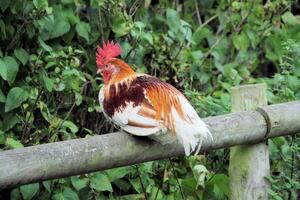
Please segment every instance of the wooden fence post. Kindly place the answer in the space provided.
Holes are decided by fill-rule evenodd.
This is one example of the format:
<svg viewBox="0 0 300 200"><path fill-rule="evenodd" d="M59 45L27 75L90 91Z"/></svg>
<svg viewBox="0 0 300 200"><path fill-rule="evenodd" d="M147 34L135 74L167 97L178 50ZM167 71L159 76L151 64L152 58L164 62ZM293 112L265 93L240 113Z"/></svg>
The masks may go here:
<svg viewBox="0 0 300 200"><path fill-rule="evenodd" d="M230 200L268 200L267 188L270 186L264 177L268 175L270 170L269 161L269 155L268 148L265 142L251 145L243 145L230 148L229 178L230 180ZM231 107L231 111L234 112L254 110L258 107L267 105L266 88L266 84L257 84L253 85L249 85L233 87L232 90Z"/></svg>

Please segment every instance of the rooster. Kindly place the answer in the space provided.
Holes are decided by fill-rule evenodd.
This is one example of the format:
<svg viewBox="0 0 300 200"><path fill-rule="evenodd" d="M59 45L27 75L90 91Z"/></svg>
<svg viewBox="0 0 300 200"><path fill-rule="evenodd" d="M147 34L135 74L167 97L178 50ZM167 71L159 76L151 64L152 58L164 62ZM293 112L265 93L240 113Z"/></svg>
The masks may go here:
<svg viewBox="0 0 300 200"><path fill-rule="evenodd" d="M208 137L212 138L210 132L205 124L199 117L194 109L182 93L171 85L155 77L145 74L136 73L129 65L122 60L117 58L121 53L120 44L108 41L107 43L103 42L102 48L98 46L96 55L97 73L101 73L104 83L99 93L99 101L106 119L107 118L126 132L138 136L147 136L164 144L173 142L177 139L182 145L187 156L193 152L198 153L200 149L202 141Z"/></svg>

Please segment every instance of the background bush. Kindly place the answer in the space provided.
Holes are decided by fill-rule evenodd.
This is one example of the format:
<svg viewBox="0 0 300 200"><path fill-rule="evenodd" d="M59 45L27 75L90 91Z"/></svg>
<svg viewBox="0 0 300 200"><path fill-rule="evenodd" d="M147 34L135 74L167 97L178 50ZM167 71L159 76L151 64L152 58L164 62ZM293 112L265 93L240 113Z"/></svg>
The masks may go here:
<svg viewBox="0 0 300 200"><path fill-rule="evenodd" d="M300 5L298 1L275 0L271 1L242 1L190 0L186 1L148 0L141 1L127 0L92 0L88 1L56 0L6 0L0 3L0 150L4 150L112 132L114 127L105 122L97 98L98 91L102 85L102 79L96 76L95 51L97 44L108 39L118 41L123 49L122 58L138 71L154 75L170 83L182 91L190 100L202 117L227 113L230 111L230 88L235 85L266 82L268 86L268 100L270 104L300 99ZM222 149L203 156L156 161L144 163L137 166L130 166L62 179L33 184L2 192L0 198L23 199L142 199L147 192L149 199L227 199L229 194L227 169L228 165L228 149ZM300 138L280 137L268 141L271 161L271 176L267 178L271 182L270 199L298 199L300 187L299 178Z"/></svg>

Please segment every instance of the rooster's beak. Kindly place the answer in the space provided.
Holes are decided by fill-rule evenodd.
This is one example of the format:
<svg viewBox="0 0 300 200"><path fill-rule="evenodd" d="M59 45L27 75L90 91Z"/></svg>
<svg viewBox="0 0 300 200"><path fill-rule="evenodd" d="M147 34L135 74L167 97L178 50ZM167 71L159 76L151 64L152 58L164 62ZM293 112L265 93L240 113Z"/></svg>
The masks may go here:
<svg viewBox="0 0 300 200"><path fill-rule="evenodd" d="M97 74L101 74L102 76L102 71L103 70L99 69L97 70Z"/></svg>

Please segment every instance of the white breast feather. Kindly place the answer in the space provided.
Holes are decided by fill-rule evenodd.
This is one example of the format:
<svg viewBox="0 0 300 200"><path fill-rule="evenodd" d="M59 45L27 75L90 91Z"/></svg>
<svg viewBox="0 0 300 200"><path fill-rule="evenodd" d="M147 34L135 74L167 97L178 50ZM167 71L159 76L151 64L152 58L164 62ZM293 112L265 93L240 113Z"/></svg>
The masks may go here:
<svg viewBox="0 0 300 200"><path fill-rule="evenodd" d="M104 85L100 90L98 96L99 104L100 102L101 109L104 115L107 119L111 120L109 116L105 113L103 106L104 96Z"/></svg>

